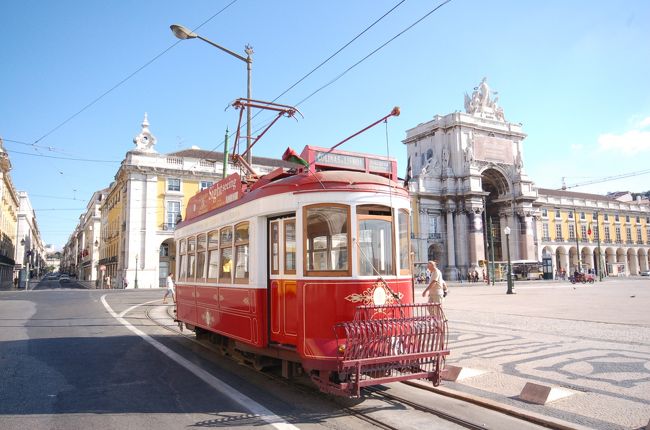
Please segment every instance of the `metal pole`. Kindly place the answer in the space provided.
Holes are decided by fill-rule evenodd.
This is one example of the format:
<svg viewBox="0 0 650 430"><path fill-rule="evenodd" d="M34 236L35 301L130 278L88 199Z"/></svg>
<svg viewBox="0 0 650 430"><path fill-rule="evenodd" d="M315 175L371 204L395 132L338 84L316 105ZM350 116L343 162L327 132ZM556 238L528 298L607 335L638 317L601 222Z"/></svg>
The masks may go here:
<svg viewBox="0 0 650 430"><path fill-rule="evenodd" d="M223 168L222 179L225 178L227 173L228 147L229 132L227 127L226 131L223 156Z"/></svg>
<svg viewBox="0 0 650 430"><path fill-rule="evenodd" d="M246 60L247 66L247 97L250 102L251 99L251 91L252 69L252 60L251 55L253 54L253 50L250 45L246 45L245 50L247 56ZM251 121L252 120L251 113L251 106L249 101L247 108L247 161L250 166L252 166L252 157L251 144L252 140Z"/></svg>
<svg viewBox="0 0 650 430"><path fill-rule="evenodd" d="M515 294L511 270L510 245L509 247L509 233L506 233L506 241L508 270L507 279L507 294Z"/></svg>
<svg viewBox="0 0 650 430"><path fill-rule="evenodd" d="M581 258L579 246L579 242L577 225L578 221L577 214L575 207L574 208L574 227L576 242L577 252L576 250L577 256L577 271L581 273Z"/></svg>
<svg viewBox="0 0 650 430"><path fill-rule="evenodd" d="M492 281L492 286L494 286L495 279L493 278L495 277L494 272L494 259L495 261L494 252L493 234L492 225L492 219L490 216L489 221L489 229L490 251L491 260L490 265L490 278Z"/></svg>
<svg viewBox="0 0 650 430"><path fill-rule="evenodd" d="M483 239L485 260L487 263L487 267L484 268L487 270L487 278L486 280L488 285L489 285L491 277L489 273L489 262L488 247L488 243L489 237L487 233L487 214L486 201L484 196L483 199L483 211L482 215L484 234L484 241Z"/></svg>
<svg viewBox="0 0 650 430"><path fill-rule="evenodd" d="M599 212L596 212L596 222L597 236L598 256L599 254L598 262L599 268L598 266L599 280L601 283L603 279L603 269L604 265L603 263L603 259L600 242L599 216Z"/></svg>

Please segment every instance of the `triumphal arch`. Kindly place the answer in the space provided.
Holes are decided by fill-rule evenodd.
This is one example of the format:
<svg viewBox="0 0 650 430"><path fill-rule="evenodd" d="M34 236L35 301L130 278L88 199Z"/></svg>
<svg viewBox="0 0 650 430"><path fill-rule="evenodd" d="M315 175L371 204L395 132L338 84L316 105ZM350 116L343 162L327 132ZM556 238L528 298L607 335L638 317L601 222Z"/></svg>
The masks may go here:
<svg viewBox="0 0 650 430"><path fill-rule="evenodd" d="M505 261L508 241L511 260L536 260L536 234L534 202L538 193L524 169L523 142L526 136L520 123L513 123L506 120L503 110L499 105L497 92L492 91L485 78L469 94L465 93L464 112L455 112L443 116L437 115L431 120L408 130L405 141L408 157L408 186L412 196L413 218L413 243L416 263L433 259L439 261L447 279L456 280L475 270L481 273L480 262L487 260Z"/></svg>

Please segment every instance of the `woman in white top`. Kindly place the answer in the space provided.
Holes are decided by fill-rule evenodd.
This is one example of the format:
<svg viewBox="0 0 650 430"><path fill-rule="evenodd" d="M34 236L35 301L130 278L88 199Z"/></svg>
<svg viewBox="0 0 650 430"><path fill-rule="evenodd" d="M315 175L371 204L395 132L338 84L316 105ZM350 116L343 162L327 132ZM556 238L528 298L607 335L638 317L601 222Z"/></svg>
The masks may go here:
<svg viewBox="0 0 650 430"><path fill-rule="evenodd" d="M423 292L423 298L428 294L428 302L436 304L442 304L443 299L447 290L447 285L443 279L441 271L437 267L436 261L428 261L428 269L431 274L431 280L428 286Z"/></svg>

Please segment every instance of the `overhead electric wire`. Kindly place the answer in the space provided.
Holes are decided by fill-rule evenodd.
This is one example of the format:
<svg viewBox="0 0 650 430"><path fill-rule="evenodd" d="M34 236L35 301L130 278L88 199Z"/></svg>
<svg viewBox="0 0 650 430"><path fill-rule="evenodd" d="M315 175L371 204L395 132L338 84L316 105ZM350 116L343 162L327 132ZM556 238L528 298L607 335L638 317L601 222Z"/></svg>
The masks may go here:
<svg viewBox="0 0 650 430"><path fill-rule="evenodd" d="M429 12L384 43L357 62L348 68L332 80L309 95L293 106L299 106L306 101L322 90L334 83L350 71L379 51L406 32L435 12L443 6L451 2L453 0L445 0Z"/></svg>
<svg viewBox="0 0 650 430"><path fill-rule="evenodd" d="M345 44L315 67L272 100L272 103L275 102L292 89L332 59L355 41L405 2L407 0L401 0L395 5ZM271 121L267 121L266 123L255 130L256 133L265 128ZM209 151L213 152L220 147L224 145L225 141L224 139L222 142ZM260 110L253 115L251 119L255 119L261 112ZM231 137L235 135L237 131L234 131L228 136ZM247 124L245 123L241 125L240 130L244 128Z"/></svg>
<svg viewBox="0 0 650 430"><path fill-rule="evenodd" d="M107 95L122 85L139 72L151 64L177 45L182 40L179 40L162 51L119 82L86 105L52 129L34 141L36 144L60 128L79 115L102 99ZM207 19L193 30L197 30L220 14L233 4L239 0L232 0L229 4L225 6L219 11Z"/></svg>
<svg viewBox="0 0 650 430"><path fill-rule="evenodd" d="M43 154L37 154L19 151L13 150L9 150L6 152L25 155L39 157L58 159L72 161L96 162L99 163L121 163L121 160L104 160L92 159L78 158L64 157L54 156Z"/></svg>

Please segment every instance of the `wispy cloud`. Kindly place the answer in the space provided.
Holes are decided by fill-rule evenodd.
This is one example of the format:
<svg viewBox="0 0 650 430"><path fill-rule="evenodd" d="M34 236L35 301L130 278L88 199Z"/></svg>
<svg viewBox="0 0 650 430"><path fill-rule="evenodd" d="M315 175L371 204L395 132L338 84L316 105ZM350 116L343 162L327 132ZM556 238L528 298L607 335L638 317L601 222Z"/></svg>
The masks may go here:
<svg viewBox="0 0 650 430"><path fill-rule="evenodd" d="M598 139L598 146L601 151L607 151L623 153L625 155L634 155L641 152L650 151L650 130L644 130L650 128L650 116L636 122L636 127L622 134L615 134L609 133L600 135Z"/></svg>

